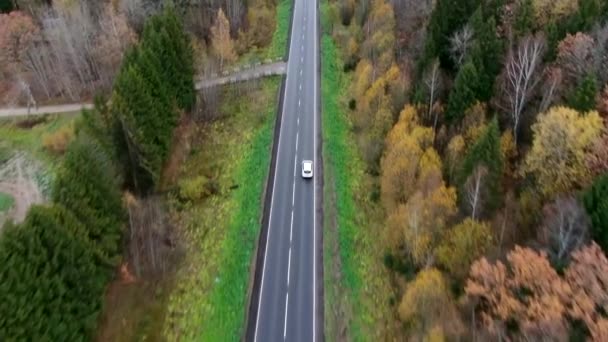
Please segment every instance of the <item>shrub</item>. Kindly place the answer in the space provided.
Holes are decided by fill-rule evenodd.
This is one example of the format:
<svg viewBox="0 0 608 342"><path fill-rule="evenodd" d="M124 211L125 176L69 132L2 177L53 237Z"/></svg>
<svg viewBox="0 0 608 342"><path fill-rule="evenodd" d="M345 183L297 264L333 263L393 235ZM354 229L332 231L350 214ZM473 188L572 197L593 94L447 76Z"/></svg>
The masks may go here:
<svg viewBox="0 0 608 342"><path fill-rule="evenodd" d="M50 152L57 155L62 155L66 150L69 144L72 140L74 136L74 128L71 124L67 126L63 127L52 133L47 134L43 136L43 147Z"/></svg>

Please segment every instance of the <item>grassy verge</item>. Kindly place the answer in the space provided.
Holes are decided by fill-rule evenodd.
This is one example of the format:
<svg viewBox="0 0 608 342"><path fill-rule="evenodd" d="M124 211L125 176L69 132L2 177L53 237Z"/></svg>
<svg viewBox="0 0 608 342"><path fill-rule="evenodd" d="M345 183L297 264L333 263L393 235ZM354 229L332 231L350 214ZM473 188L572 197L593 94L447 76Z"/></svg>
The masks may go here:
<svg viewBox="0 0 608 342"><path fill-rule="evenodd" d="M389 300L390 289L386 272L381 265L380 231L383 220L379 205L370 201L370 194L373 190L374 179L365 172L365 166L357 149L356 138L351 131L343 94L348 88L350 80L342 71L342 63L336 47L330 36L324 35L322 39L322 72L323 148L325 185L324 192L325 205L324 230L325 307L326 336L329 341L338 340L366 341L373 340L385 340L387 323L391 316Z"/></svg>
<svg viewBox="0 0 608 342"><path fill-rule="evenodd" d="M280 0L277 6L276 13L276 28L266 54L266 58L282 58L286 53L292 7L293 7L293 0Z"/></svg>
<svg viewBox="0 0 608 342"><path fill-rule="evenodd" d="M1 213L8 210L12 207L14 203L14 199L11 195L1 192L0 193L0 213Z"/></svg>
<svg viewBox="0 0 608 342"><path fill-rule="evenodd" d="M263 190L270 162L272 135L276 111L276 97L279 86L279 77L262 81L259 89L243 94L234 88L226 90L221 111L225 117L202 129L198 136L203 138L194 145L180 180L185 181L204 175L208 179L212 179L218 193L201 201L175 205L176 215L181 225L186 228L186 240L190 241L186 263L181 269L176 280L177 287L170 299L165 329L168 340L199 341L238 341L243 333L250 263L260 229Z"/></svg>

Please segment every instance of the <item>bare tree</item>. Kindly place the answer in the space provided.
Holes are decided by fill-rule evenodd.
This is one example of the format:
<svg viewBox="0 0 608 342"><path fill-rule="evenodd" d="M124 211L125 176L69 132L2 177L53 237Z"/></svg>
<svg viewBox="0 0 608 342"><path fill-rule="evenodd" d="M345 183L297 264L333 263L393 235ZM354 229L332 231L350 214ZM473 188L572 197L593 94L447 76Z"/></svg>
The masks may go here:
<svg viewBox="0 0 608 342"><path fill-rule="evenodd" d="M575 84L592 71L595 65L594 58L594 52L595 42L592 37L584 33L579 32L573 35L568 34L558 45L557 63L564 71L567 78L572 81L570 83Z"/></svg>
<svg viewBox="0 0 608 342"><path fill-rule="evenodd" d="M175 253L177 245L177 240L168 223L167 215L164 209L163 204L160 198L152 196L147 198L139 199L127 193L125 197L129 216L129 235L128 250L129 264L133 266L136 277L161 275L167 272L172 263Z"/></svg>
<svg viewBox="0 0 608 342"><path fill-rule="evenodd" d="M547 205L543 208L544 217L542 226L540 230L540 240L549 247L549 253L554 261L562 262L569 256L571 252L584 244L588 237L588 232L589 220L584 210L574 197L559 197L554 202Z"/></svg>
<svg viewBox="0 0 608 342"><path fill-rule="evenodd" d="M515 145L517 145L518 129L525 106L529 100L541 78L541 74L539 71L545 47L545 42L544 37L540 35L528 36L521 40L516 49L511 49L508 55L503 75L504 81L503 93L505 98L506 105L512 124Z"/></svg>
<svg viewBox="0 0 608 342"><path fill-rule="evenodd" d="M560 90L562 82L562 72L560 68L555 67L545 68L545 80L541 88L542 97L539 108L539 112L544 112L549 109Z"/></svg>
<svg viewBox="0 0 608 342"><path fill-rule="evenodd" d="M433 130L435 131L437 126L438 116L438 111L433 110L436 97L442 86L439 63L438 59L435 59L432 63L430 67L426 72L423 79L424 85L426 86L429 97L427 116L429 119L433 118ZM433 111L435 112L433 117Z"/></svg>
<svg viewBox="0 0 608 342"><path fill-rule="evenodd" d="M467 56L469 50L471 46L473 39L473 31L469 25L467 24L460 30L454 33L450 39L450 48L451 56L454 61L458 66L462 65Z"/></svg>
<svg viewBox="0 0 608 342"><path fill-rule="evenodd" d="M482 165L478 165L474 170L465 183L464 187L465 191L465 197L467 206L471 213L471 217L474 221L476 219L478 214L481 214L484 199L486 195L486 190L484 182L488 172L486 167Z"/></svg>

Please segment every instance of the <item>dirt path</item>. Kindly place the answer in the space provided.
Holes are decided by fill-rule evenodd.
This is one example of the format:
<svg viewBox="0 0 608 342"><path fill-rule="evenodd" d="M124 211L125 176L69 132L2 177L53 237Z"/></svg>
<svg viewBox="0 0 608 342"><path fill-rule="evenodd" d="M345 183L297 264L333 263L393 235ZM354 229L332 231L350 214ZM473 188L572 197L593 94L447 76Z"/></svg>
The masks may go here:
<svg viewBox="0 0 608 342"><path fill-rule="evenodd" d="M286 63L281 61L273 63L257 65L250 68L240 69L235 69L224 75L219 75L206 79L198 79L195 84L195 88L199 90L215 86L245 81L258 78L274 75L280 75L286 73ZM55 105L49 106L43 106L36 108L19 107L13 108L0 108L0 119L5 118L18 116L37 115L61 113L69 113L81 111L83 109L89 109L94 106L90 103L76 103L74 104Z"/></svg>

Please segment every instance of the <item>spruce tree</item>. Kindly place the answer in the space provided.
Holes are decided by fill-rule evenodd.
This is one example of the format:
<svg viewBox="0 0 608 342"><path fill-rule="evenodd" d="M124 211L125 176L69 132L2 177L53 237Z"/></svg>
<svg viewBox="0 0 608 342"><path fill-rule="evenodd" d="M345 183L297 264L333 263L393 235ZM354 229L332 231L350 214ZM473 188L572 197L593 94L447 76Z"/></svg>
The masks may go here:
<svg viewBox="0 0 608 342"><path fill-rule="evenodd" d="M457 75L454 84L454 86L449 96L447 107L445 114L446 121L451 124L458 123L462 118L466 110L475 103L477 96L477 91L479 88L479 83L478 74L476 68L470 60L462 66Z"/></svg>
<svg viewBox="0 0 608 342"><path fill-rule="evenodd" d="M608 252L608 174L605 174L595 179L592 185L583 195L583 203L592 223L591 232L592 237L602 248L606 252Z"/></svg>
<svg viewBox="0 0 608 342"><path fill-rule="evenodd" d="M102 263L88 239L81 223L67 210L58 206L50 207L35 206L30 209L24 222L17 226L8 226L3 230L0 242L0 300L0 341L86 341L93 337L98 315L101 309L104 286L110 274L109 268Z"/></svg>
<svg viewBox="0 0 608 342"><path fill-rule="evenodd" d="M522 37L532 32L533 32L534 18L534 10L532 4L532 0L520 0L518 8L516 13L514 25L513 26L516 37Z"/></svg>
<svg viewBox="0 0 608 342"><path fill-rule="evenodd" d="M596 96L598 92L598 87L596 79L593 75L589 74L581 80L579 84L569 98L569 106L576 110L580 112L587 112L595 108L596 102Z"/></svg>
<svg viewBox="0 0 608 342"><path fill-rule="evenodd" d="M488 192L489 193L487 207L490 212L497 207L500 198L503 167L500 146L500 132L497 119L495 117L487 127L485 132L468 151L462 163L459 174L458 179L459 186L462 188L468 178L474 171L477 166L484 166L488 171L487 178L484 183L487 184Z"/></svg>
<svg viewBox="0 0 608 342"><path fill-rule="evenodd" d="M13 0L0 0L0 13L8 13L12 11L13 9Z"/></svg>
<svg viewBox="0 0 608 342"><path fill-rule="evenodd" d="M53 191L53 201L70 210L85 226L89 239L95 243L102 253L111 258L119 256L123 221L125 217L120 194L118 181L110 160L100 147L90 141L85 137L81 136L69 146L55 180Z"/></svg>
<svg viewBox="0 0 608 342"><path fill-rule="evenodd" d="M131 176L139 180L139 191L145 191L158 182L163 162L169 152L173 130L176 124L176 117L171 106L164 96L158 97L154 96L155 90L152 84L146 80L137 66L131 66L119 74L115 82L113 106L117 113L125 135L127 144L127 156L122 158L129 164L137 163L137 168L131 168L136 174Z"/></svg>
<svg viewBox="0 0 608 342"><path fill-rule="evenodd" d="M485 21L481 6L475 11L470 20L470 24L474 32L474 44L470 56L471 60L477 69L479 79L478 82L477 99L483 101L487 101L491 98L494 86L494 81L501 69L501 64L503 45L496 32L496 23L494 17L491 16Z"/></svg>

